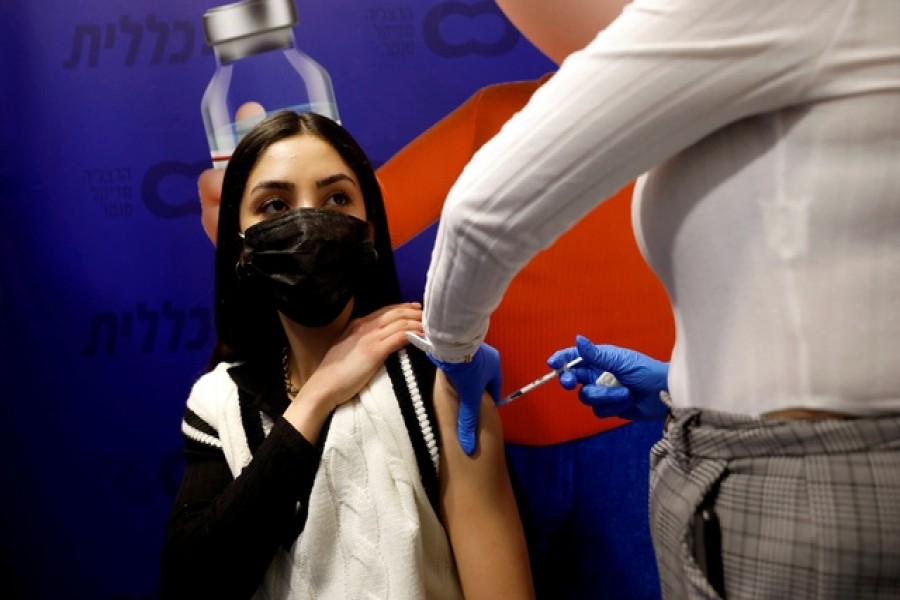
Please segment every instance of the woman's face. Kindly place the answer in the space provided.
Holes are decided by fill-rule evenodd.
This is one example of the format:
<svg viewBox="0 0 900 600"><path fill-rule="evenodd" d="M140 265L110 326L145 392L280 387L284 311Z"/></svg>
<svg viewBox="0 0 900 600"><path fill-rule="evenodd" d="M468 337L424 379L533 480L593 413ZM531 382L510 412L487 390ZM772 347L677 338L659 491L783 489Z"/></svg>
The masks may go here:
<svg viewBox="0 0 900 600"><path fill-rule="evenodd" d="M239 221L242 232L254 224L279 215L288 210L303 208L318 208L341 212L365 221L367 217L363 196L359 182L350 168L331 145L315 135L297 135L273 143L263 152L250 174L241 203Z"/></svg>

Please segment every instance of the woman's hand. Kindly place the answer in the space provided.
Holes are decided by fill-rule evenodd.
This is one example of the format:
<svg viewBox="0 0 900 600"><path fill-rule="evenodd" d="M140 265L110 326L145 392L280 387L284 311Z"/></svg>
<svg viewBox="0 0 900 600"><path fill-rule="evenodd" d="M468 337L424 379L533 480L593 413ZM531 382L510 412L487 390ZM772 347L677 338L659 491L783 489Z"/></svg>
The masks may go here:
<svg viewBox="0 0 900 600"><path fill-rule="evenodd" d="M422 308L420 303L403 303L385 307L365 316L351 321L343 333L325 355L317 368L303 385L284 415L287 420L311 443L315 443L327 417L336 407L352 399L368 383L390 354L408 344L406 332L422 333Z"/></svg>
<svg viewBox="0 0 900 600"><path fill-rule="evenodd" d="M422 333L422 308L420 303L404 303L385 307L366 316L352 320L336 343L329 349L319 366L309 380L306 385L319 385L319 379L330 389L329 395L333 400L333 408L351 399L368 383L390 354L408 344L405 332Z"/></svg>

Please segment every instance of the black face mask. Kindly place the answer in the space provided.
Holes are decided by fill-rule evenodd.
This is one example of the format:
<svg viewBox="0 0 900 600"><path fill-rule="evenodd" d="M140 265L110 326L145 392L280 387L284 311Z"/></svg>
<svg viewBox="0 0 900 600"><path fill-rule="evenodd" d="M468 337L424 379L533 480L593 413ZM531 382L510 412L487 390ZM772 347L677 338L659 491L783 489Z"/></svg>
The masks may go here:
<svg viewBox="0 0 900 600"><path fill-rule="evenodd" d="M245 231L243 252L238 267L238 275L270 296L276 309L295 322L308 327L321 327L334 321L354 295L366 267L375 263L377 259L367 222L339 212L319 209L297 209L250 227Z"/></svg>

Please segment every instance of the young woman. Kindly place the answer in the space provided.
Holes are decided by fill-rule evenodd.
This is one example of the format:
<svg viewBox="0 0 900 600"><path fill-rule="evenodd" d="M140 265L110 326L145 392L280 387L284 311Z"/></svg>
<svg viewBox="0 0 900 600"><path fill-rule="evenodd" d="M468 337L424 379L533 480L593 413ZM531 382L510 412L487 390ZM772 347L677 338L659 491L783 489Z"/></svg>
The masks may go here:
<svg viewBox="0 0 900 600"><path fill-rule="evenodd" d="M377 598L527 598L533 595L523 535L505 465L499 420L488 395L483 396L478 455L468 459L455 441L457 402L451 387L420 352L406 345L406 331L421 333L421 306L399 302L399 291L380 189L364 152L343 128L323 116L282 112L263 121L238 145L225 174L216 253L216 322L218 341L208 372L193 386L184 419L186 470L169 525L162 561L162 588L167 597L349 598L365 595Z"/></svg>

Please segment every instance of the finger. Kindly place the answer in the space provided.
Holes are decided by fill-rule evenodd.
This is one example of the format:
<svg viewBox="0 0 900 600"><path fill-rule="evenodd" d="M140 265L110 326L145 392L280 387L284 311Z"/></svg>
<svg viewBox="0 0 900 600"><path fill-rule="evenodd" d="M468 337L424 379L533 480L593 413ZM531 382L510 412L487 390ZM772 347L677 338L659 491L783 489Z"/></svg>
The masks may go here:
<svg viewBox="0 0 900 600"><path fill-rule="evenodd" d="M383 338L377 342L377 351L386 357L387 355L407 346L410 344L409 340L406 335L406 330L402 330L396 332L390 336Z"/></svg>
<svg viewBox="0 0 900 600"><path fill-rule="evenodd" d="M422 323L422 310L413 308L406 308L404 309L396 309L383 314L371 322L373 326L381 328L387 327L398 322L407 322Z"/></svg>
<svg viewBox="0 0 900 600"><path fill-rule="evenodd" d="M578 391L579 399L586 404L597 405L608 403L619 403L623 401L627 404L632 403L630 391L624 387L609 387L601 385L593 385L589 384L584 386Z"/></svg>
<svg viewBox="0 0 900 600"><path fill-rule="evenodd" d="M198 191L200 199L201 208L205 209L209 207L218 207L221 200L222 185L225 171L224 169L214 169L210 168L203 171L198 178Z"/></svg>
<svg viewBox="0 0 900 600"><path fill-rule="evenodd" d="M201 215L201 224L204 231L214 246L217 244L217 234L219 211L218 206L210 206L202 208Z"/></svg>
<svg viewBox="0 0 900 600"><path fill-rule="evenodd" d="M265 118L266 114L265 108L260 103L253 101L243 103L235 113L234 127L239 136L242 136L248 132Z"/></svg>
<svg viewBox="0 0 900 600"><path fill-rule="evenodd" d="M372 333L376 340L385 340L393 338L399 334L404 338L404 341L409 342L408 338L406 338L405 333L410 332L418 334L424 333L423 326L420 319L407 317L405 318L398 318L386 323L375 324L375 328Z"/></svg>
<svg viewBox="0 0 900 600"><path fill-rule="evenodd" d="M198 191L201 207L201 224L206 234L215 246L217 239L217 234L219 210L221 199L222 184L224 176L224 169L207 169L198 177Z"/></svg>
<svg viewBox="0 0 900 600"><path fill-rule="evenodd" d="M235 120L238 121L249 118L254 117L264 116L266 111L262 104L254 101L250 101L242 104L235 113Z"/></svg>
<svg viewBox="0 0 900 600"><path fill-rule="evenodd" d="M589 364L595 364L600 358L600 353L597 347L589 339L579 334L576 338L576 346L578 354Z"/></svg>
<svg viewBox="0 0 900 600"><path fill-rule="evenodd" d="M372 324L355 328L355 335L359 338L359 342L373 355L380 357L382 360L392 353L411 344L407 333L411 332L420 335L425 334L420 320L415 319L393 320L384 327Z"/></svg>
<svg viewBox="0 0 900 600"><path fill-rule="evenodd" d="M569 362L580 356L579 355L577 350L574 346L556 351L548 358L547 363L552 369L559 369L564 367Z"/></svg>
<svg viewBox="0 0 900 600"><path fill-rule="evenodd" d="M574 383L583 384L595 384L597 379L597 370L593 368L588 368L574 367L569 369L560 375L560 381L567 374L566 381L574 381Z"/></svg>
<svg viewBox="0 0 900 600"><path fill-rule="evenodd" d="M384 319L389 322L394 315L401 314L414 315L421 320L422 308L420 303L401 303L382 307L365 316L357 319L361 321L380 322Z"/></svg>
<svg viewBox="0 0 900 600"><path fill-rule="evenodd" d="M626 388L601 388L605 391L597 391L598 386L584 386L579 392L579 399L585 404L592 407L594 414L601 417L616 416L620 414L631 407L633 403L630 394Z"/></svg>
<svg viewBox="0 0 900 600"><path fill-rule="evenodd" d="M470 406L471 400L461 397L457 428L457 437L461 447L465 454L470 456L474 453L476 446L476 432L480 407L480 403L481 393L479 393L477 402L475 403L474 408Z"/></svg>
<svg viewBox="0 0 900 600"><path fill-rule="evenodd" d="M570 370L562 373L559 378L559 381L563 388L567 390L572 390L578 385L578 381L574 373Z"/></svg>
<svg viewBox="0 0 900 600"><path fill-rule="evenodd" d="M421 322L422 316L422 312L420 307L413 303L399 305L392 305L380 308L367 315L357 318L350 322L348 327L348 331L360 331L365 332L379 329L384 327L402 317L415 321Z"/></svg>

